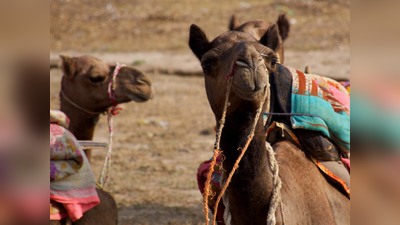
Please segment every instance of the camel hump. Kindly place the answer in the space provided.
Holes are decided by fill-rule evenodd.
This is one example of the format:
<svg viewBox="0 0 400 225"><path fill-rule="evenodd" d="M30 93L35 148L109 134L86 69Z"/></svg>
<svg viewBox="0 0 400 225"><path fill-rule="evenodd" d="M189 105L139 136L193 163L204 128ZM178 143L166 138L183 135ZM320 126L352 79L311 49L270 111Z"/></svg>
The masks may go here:
<svg viewBox="0 0 400 225"><path fill-rule="evenodd" d="M286 41L285 40L288 36L290 28L290 24L288 19L285 13L279 15L277 22L276 22L279 28L279 33L281 37L282 41Z"/></svg>

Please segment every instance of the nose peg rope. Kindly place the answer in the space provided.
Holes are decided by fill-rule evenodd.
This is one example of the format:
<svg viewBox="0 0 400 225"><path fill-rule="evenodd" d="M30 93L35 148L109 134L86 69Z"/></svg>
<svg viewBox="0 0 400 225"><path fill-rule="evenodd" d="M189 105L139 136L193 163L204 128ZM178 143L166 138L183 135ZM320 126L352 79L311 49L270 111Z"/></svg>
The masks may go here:
<svg viewBox="0 0 400 225"><path fill-rule="evenodd" d="M113 117L117 115L120 110L122 110L122 108L117 108L118 104L116 101L115 95L116 79L119 72L121 68L125 66L124 64L120 64L118 62L113 73L113 76L109 83L108 88L108 94L109 98L113 105L108 114L109 139L108 150L106 155L101 173L99 180L100 187L104 187L109 177L110 170L111 166L112 142L113 138ZM102 180L105 172L105 176L104 181Z"/></svg>
<svg viewBox="0 0 400 225"><path fill-rule="evenodd" d="M236 60L235 58L232 68L231 73L229 75L225 77L225 80L227 80L231 77L233 77L233 74L236 67Z"/></svg>

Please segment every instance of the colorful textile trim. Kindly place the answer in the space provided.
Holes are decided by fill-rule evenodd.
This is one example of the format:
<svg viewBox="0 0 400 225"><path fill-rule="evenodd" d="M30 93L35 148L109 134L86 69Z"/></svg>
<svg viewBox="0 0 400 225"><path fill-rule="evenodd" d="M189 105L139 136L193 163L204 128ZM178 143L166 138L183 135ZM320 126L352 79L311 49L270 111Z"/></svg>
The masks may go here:
<svg viewBox="0 0 400 225"><path fill-rule="evenodd" d="M214 167L214 173L213 171L211 182L210 181L211 186L210 189L212 194L213 195L208 197L208 205L209 209L213 211L215 206L215 202L217 197L221 191L220 183L220 179L222 171L221 172L222 166L221 155L219 154L216 160L216 164ZM204 194L205 183L207 179L207 175L209 171L212 158L211 159L200 164L197 174L197 180L199 189L202 195ZM220 203L218 207L217 214L217 221L219 225L223 225L224 223L223 215L225 209L224 204Z"/></svg>
<svg viewBox="0 0 400 225"><path fill-rule="evenodd" d="M307 74L305 75L311 76L313 80L324 83L328 84L332 86L341 92L349 96L349 93L346 88L343 84L348 82L339 82L328 77L312 74ZM349 81L348 84L350 84Z"/></svg>
<svg viewBox="0 0 400 225"><path fill-rule="evenodd" d="M344 181L335 175L324 166L315 158L309 155L308 155L317 167L324 173L333 179L341 185L345 190L348 195L349 198L350 196L350 189ZM350 160L349 163L348 165L350 165Z"/></svg>
<svg viewBox="0 0 400 225"><path fill-rule="evenodd" d="M340 81L342 82L338 82L343 86L344 86L347 91L349 94L350 96L350 81Z"/></svg>
<svg viewBox="0 0 400 225"><path fill-rule="evenodd" d="M327 85L326 88L321 88L322 82L317 82L300 71L287 67L286 68L291 72L293 80L292 85L291 103L292 105L292 113L306 114L315 115L313 116L291 116L292 126L293 129L304 129L322 132L326 137L336 140L335 141L347 154L350 150L350 110L340 101L337 98L330 90L332 86Z"/></svg>
<svg viewBox="0 0 400 225"><path fill-rule="evenodd" d="M65 127L69 123L67 117L62 112L56 111L50 111L50 172L50 199L61 204L67 211L60 210L60 204L50 204L50 220L59 220L68 217L74 222L83 216L83 213L92 208L100 203L100 201L95 188L96 186L95 178L92 170L83 150L76 139Z"/></svg>
<svg viewBox="0 0 400 225"><path fill-rule="evenodd" d="M266 132L266 139L268 140L270 139L268 135L277 127L283 131L283 129L286 133L284 137L286 139L291 141L298 145L301 149L302 146L297 137L292 131L289 127L282 123L275 122L270 125ZM318 160L311 156L307 154L322 172L327 175L333 179L338 183L341 185L348 195L350 198L350 189L342 179L336 176L318 161ZM342 158L341 160L344 164L344 165L349 172L350 174L350 159L348 159ZM278 139L274 140L271 140L270 143L272 145L278 141ZM287 135L291 136L289 137L285 136Z"/></svg>

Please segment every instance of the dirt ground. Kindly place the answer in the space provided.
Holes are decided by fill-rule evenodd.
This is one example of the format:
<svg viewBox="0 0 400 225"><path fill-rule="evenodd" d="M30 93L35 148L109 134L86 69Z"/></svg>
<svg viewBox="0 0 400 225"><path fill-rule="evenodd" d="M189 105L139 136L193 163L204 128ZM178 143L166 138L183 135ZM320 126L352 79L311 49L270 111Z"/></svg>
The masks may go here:
<svg viewBox="0 0 400 225"><path fill-rule="evenodd" d="M152 81L156 93L154 99L144 103L129 103L123 105L123 110L114 119L114 135L111 177L106 187L115 197L119 207L119 224L204 224L202 208L202 198L197 187L196 174L199 164L211 157L215 134L214 129L215 121L206 97L203 78L199 76L187 76L159 73L159 69L175 71L180 68L184 71L197 72L201 69L197 60L187 47L188 30L191 23L198 23L212 38L225 31L231 14L236 13L241 21L259 18L274 21L280 12L278 8L283 5L295 13L288 18L292 19L292 30L286 43L285 64L303 71L305 66L311 66L312 72L337 78L350 78L350 38L349 34L350 14L349 0L284 0L280 1L266 0L243 1L183 0L87 0L83 1L61 0L51 0L50 59L57 59L59 54L77 55L88 54L96 56L108 62L119 62L134 66L146 72ZM50 109L59 109L59 96L61 73L60 69L51 69L50 74ZM108 142L108 137L106 117L102 116L96 129L94 140ZM92 164L95 175L99 177L106 150L94 150Z"/></svg>
<svg viewBox="0 0 400 225"><path fill-rule="evenodd" d="M286 12L292 22L291 33L286 43L286 47L293 50L321 50L344 49L350 45L350 0L212 0L83 0L79 1L69 0L50 0L50 51L64 51L72 50L96 52L114 51L133 52L131 51L187 50L188 31L191 24L195 23L205 30L209 38L213 38L227 30L229 18L235 13L241 22L257 19L264 19L270 21L276 21L280 13Z"/></svg>

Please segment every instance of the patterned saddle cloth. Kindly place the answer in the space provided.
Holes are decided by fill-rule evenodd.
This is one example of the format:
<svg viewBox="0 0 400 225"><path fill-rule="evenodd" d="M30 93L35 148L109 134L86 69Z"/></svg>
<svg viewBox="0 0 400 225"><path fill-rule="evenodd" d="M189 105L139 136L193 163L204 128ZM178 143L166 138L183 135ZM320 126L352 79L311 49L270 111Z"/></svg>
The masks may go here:
<svg viewBox="0 0 400 225"><path fill-rule="evenodd" d="M294 113L298 115L286 116L278 115L264 116L266 130L274 122L280 122L289 125L298 138L305 152L314 157L320 160L329 161L338 161L341 157L349 153L350 147L350 100L349 95L344 87L337 82L331 79L313 75L314 76L307 75L297 70L278 64L275 72L270 74L271 93L270 112L279 113Z"/></svg>
<svg viewBox="0 0 400 225"><path fill-rule="evenodd" d="M83 150L76 139L67 129L69 122L68 118L62 112L50 110L50 220L60 220L69 217L74 222L83 216L83 213L92 208L100 203L98 195L95 188L96 186L95 178L92 170Z"/></svg>

